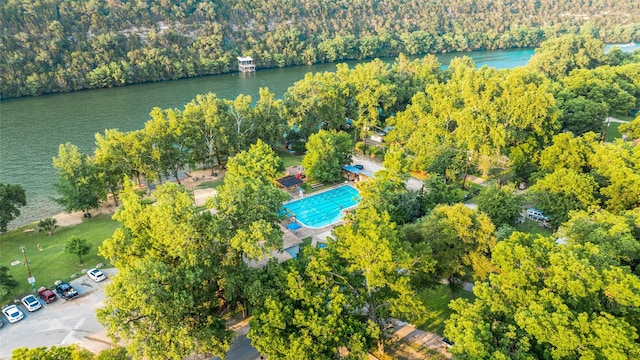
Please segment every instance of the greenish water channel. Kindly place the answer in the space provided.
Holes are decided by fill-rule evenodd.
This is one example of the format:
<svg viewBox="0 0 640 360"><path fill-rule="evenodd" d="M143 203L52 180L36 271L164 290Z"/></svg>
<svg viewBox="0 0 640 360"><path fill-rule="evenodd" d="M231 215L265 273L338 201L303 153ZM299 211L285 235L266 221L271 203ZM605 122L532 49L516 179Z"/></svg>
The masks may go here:
<svg viewBox="0 0 640 360"><path fill-rule="evenodd" d="M22 184L26 191L28 205L20 209L23 214L9 225L11 229L61 212L61 208L50 199L54 194L51 184L55 179L55 172L52 165L52 158L57 155L59 144L71 142L87 153L92 153L95 141L94 135L108 129L116 128L122 131L129 131L142 128L148 119L152 107L169 108L181 108L198 94L213 92L222 98L233 99L240 94L251 95L254 101L258 98L259 87L267 87L279 97L295 82L303 78L306 72L335 71L335 63L280 69L260 69L254 74L231 74L128 86L117 88L93 90L62 94L55 94L36 97L4 100L0 102L0 183ZM531 48L516 50L488 51L437 55L442 64L447 65L454 56L470 55L478 66L486 65L498 68L510 68L525 65L534 52ZM348 62L351 66L357 62Z"/></svg>

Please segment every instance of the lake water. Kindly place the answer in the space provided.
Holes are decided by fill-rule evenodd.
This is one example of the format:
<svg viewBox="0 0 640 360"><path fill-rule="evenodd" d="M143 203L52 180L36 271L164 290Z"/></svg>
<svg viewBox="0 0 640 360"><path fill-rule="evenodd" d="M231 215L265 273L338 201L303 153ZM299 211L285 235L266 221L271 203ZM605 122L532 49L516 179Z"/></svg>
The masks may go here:
<svg viewBox="0 0 640 360"><path fill-rule="evenodd" d="M22 184L26 192L27 206L20 209L22 215L10 224L9 228L15 228L61 212L61 207L50 199L57 196L50 184L55 181L55 171L52 164L52 157L57 156L59 144L71 142L84 152L92 154L95 142L94 135L108 129L116 128L122 131L141 129L150 118L149 113L153 107L168 108L181 108L198 94L213 92L222 98L233 99L240 94L251 95L253 100L257 100L260 87L267 87L280 98L293 83L303 78L307 72L335 71L335 64L310 65L280 69L259 69L255 74L230 74L128 86L118 88L91 90L62 94L56 94L0 101L0 183ZM438 55L440 62L446 66L453 57L466 55L472 57L478 66L486 65L497 68L511 68L525 65L533 53L533 49L518 49L444 54ZM639 46L623 47L623 51L631 51ZM346 62L353 66L358 62Z"/></svg>

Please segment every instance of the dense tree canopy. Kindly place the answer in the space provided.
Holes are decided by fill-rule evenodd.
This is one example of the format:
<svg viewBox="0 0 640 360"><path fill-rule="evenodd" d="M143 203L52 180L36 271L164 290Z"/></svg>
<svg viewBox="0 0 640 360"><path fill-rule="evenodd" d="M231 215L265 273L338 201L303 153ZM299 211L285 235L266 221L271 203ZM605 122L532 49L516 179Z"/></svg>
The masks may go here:
<svg viewBox="0 0 640 360"><path fill-rule="evenodd" d="M541 71L553 79L560 79L570 74L573 69L591 69L601 64L604 60L604 42L587 35L581 35L569 34L557 38L546 41L536 50L536 53L529 63L529 66Z"/></svg>
<svg viewBox="0 0 640 360"><path fill-rule="evenodd" d="M364 356L369 345L378 332L376 328L367 322L365 317L352 309L352 296L344 289L345 283L332 278L331 267L335 266L332 259L335 254L325 250L307 251L303 260L289 264L288 268L278 275L277 294L267 298L252 320L249 333L252 343L260 352L272 359L326 359L335 358L341 347L345 347L355 359Z"/></svg>
<svg viewBox="0 0 640 360"><path fill-rule="evenodd" d="M633 121L625 124L621 124L619 128L619 131L624 134L628 137L632 139L636 139L640 138L640 115L638 115Z"/></svg>
<svg viewBox="0 0 640 360"><path fill-rule="evenodd" d="M469 278L472 273L475 279L484 279L493 267L488 263L491 256L491 251L496 242L494 234L495 227L487 215L468 208L464 204L441 205L432 210L430 214L420 220L416 227L421 240L429 245L432 255L436 261L435 274L439 279L446 279L451 289L451 294L453 297L453 290L458 287L465 278Z"/></svg>
<svg viewBox="0 0 640 360"><path fill-rule="evenodd" d="M70 143L59 145L59 152L58 156L53 158L53 164L57 171L58 179L53 185L54 189L59 193L60 197L53 200L60 204L66 212L70 212L82 210L88 216L90 209L98 208L101 199L106 198L106 188L103 183L97 167L92 159L79 151L78 147Z"/></svg>
<svg viewBox="0 0 640 360"><path fill-rule="evenodd" d="M515 222L522 213L522 200L520 196L515 193L509 186L500 187L495 184L491 184L483 189L475 199L478 206L478 210L488 215L497 228L505 224L511 225L515 225Z"/></svg>
<svg viewBox="0 0 640 360"><path fill-rule="evenodd" d="M453 290L466 278L478 281L476 303L454 302L454 323L446 330L456 342L455 354L471 357L596 357L637 352L637 277L628 270L637 270L640 179L640 148L629 142L600 143L599 134L587 131L596 128L604 111L626 111L638 103L637 58L619 57L616 65L575 70L554 80L526 67L511 70L477 69L469 58L455 59L446 71L430 56L411 62L402 57L391 67L378 60L352 68L341 64L336 72L310 75L289 89L282 102L264 88L255 106L247 95L228 100L209 94L198 97L182 109L153 109L144 129L127 133L111 130L97 136L94 159L80 153L72 144L62 145L55 161L61 179L57 186L70 199L100 200L123 185L122 206L114 218L123 224L99 249L119 270L106 291L107 299L98 316L112 337L126 341L130 353L141 358L182 358L190 353L225 354L231 337L219 315L229 310L256 308L250 336L260 351L273 358L331 358L343 347L358 357L373 343L384 350L385 327L392 316L407 320L423 315L425 310L416 294L416 286L432 286L446 279ZM279 210L288 196L272 182L283 174L283 164L273 149L294 138L308 139L304 165L310 178L320 181L340 179L342 165L349 163L353 145L351 135L335 129L346 128L345 116L353 119L353 134L364 136L383 127L388 131L384 168L371 180L358 184L362 202L334 232L327 249L304 253L300 262L280 267L272 263L263 272L248 265L283 247ZM460 204L459 181L466 172L478 172L503 184L516 178L534 181L527 198L551 217L567 247L562 248L549 239L533 238L517 233L498 243L494 225L512 224L521 204L507 187L489 186L477 197L479 212ZM209 204L216 212L199 213L183 186L164 184L147 199L134 191L129 179L166 180L196 166L227 166L224 183ZM406 190L409 169L429 173L420 193ZM622 339L618 350L608 346L597 326ZM371 53L379 43L370 36L361 50ZM344 49L356 39L346 35L334 39ZM556 134L568 124L577 132ZM464 37L451 36L452 43L464 43ZM635 122L621 128L634 134Z"/></svg>
<svg viewBox="0 0 640 360"><path fill-rule="evenodd" d="M329 131L321 130L310 137L306 145L307 152L302 161L307 176L315 181L336 181L342 178L342 167L350 163L353 150L353 142L347 133L339 131Z"/></svg>
<svg viewBox="0 0 640 360"><path fill-rule="evenodd" d="M0 233L6 232L9 222L16 218L20 215L19 207L27 205L25 192L21 185L15 184L8 184L0 183Z"/></svg>
<svg viewBox="0 0 640 360"><path fill-rule="evenodd" d="M565 33L596 35L606 42L627 42L640 40L639 5L633 0L580 2L536 0L497 2L481 0L470 3L464 0L438 1L421 0L410 2L399 0L388 1L330 2L311 0L290 3L272 0L253 2L187 0L150 4L138 1L100 1L12 0L3 2L0 8L1 45L0 58L0 92L3 97L13 97L190 77L235 71L236 56L246 55L254 57L258 67L276 67L378 57L397 56L400 52L411 55L441 52L537 46L543 40ZM582 64L581 58L589 59L589 52L569 64ZM555 62L566 70L565 60Z"/></svg>
<svg viewBox="0 0 640 360"><path fill-rule="evenodd" d="M162 358L181 359L193 353L224 355L229 347L231 336L219 314L223 303L219 292L220 264L226 248L215 233L217 224L207 213L201 214L195 211L191 197L178 186L170 183L160 186L154 193L152 202L145 200L128 185L122 196L122 207L113 217L124 225L100 246L100 253L107 258L118 268L118 273L105 288L105 306L97 311L98 320L107 327L107 333L115 339L124 339L130 354L137 358Z"/></svg>
<svg viewBox="0 0 640 360"><path fill-rule="evenodd" d="M492 261L497 270L486 282L476 282L474 289L476 299L472 302L462 299L455 300L451 305L454 313L446 324L445 334L456 341L451 351L455 356L478 359L581 358L637 358L640 354L640 347L637 342L638 334L638 305L640 301L640 280L625 267L604 264L594 259L601 250L595 245L574 246L558 245L552 239L516 233L509 239L498 243L494 249Z"/></svg>

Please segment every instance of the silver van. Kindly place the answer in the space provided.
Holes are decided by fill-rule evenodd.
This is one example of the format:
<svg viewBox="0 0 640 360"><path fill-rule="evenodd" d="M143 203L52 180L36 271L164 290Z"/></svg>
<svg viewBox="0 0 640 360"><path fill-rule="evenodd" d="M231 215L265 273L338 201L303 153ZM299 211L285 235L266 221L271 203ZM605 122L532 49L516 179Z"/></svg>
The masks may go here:
<svg viewBox="0 0 640 360"><path fill-rule="evenodd" d="M531 219L531 220L548 222L550 218L547 216L541 211L534 208L528 208L526 212L527 218Z"/></svg>

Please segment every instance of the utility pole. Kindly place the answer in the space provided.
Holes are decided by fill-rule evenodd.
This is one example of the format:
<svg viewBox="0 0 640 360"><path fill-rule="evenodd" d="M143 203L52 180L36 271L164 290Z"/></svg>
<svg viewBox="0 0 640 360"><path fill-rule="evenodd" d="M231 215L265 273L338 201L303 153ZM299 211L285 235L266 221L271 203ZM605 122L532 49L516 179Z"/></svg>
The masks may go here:
<svg viewBox="0 0 640 360"><path fill-rule="evenodd" d="M32 275L30 268L29 262L27 258L25 246L21 245L21 250L23 254L25 263L27 268L28 274L28 281L32 286L34 293L36 292L35 285L35 279Z"/></svg>

